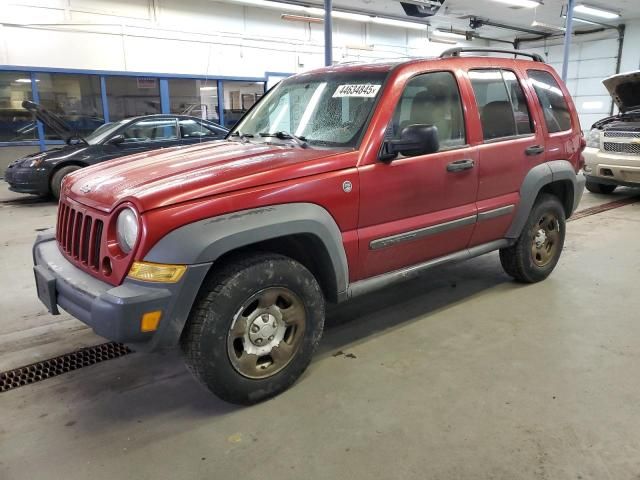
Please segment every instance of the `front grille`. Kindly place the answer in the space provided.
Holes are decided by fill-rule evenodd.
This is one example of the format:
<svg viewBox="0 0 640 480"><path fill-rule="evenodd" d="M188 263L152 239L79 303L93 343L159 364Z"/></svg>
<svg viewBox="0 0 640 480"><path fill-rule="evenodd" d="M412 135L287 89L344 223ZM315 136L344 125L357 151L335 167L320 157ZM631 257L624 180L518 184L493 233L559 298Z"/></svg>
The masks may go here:
<svg viewBox="0 0 640 480"><path fill-rule="evenodd" d="M640 144L632 143L622 143L608 142L604 142L603 146L605 151L617 153L640 155Z"/></svg>
<svg viewBox="0 0 640 480"><path fill-rule="evenodd" d="M634 131L605 131L604 133L604 137L611 138L640 138L640 132Z"/></svg>
<svg viewBox="0 0 640 480"><path fill-rule="evenodd" d="M61 202L59 207L57 224L56 237L61 248L68 256L80 262L95 271L99 270L100 262L100 258L101 241L104 224L101 219L94 218L90 215L86 213L84 214L76 209L65 203Z"/></svg>

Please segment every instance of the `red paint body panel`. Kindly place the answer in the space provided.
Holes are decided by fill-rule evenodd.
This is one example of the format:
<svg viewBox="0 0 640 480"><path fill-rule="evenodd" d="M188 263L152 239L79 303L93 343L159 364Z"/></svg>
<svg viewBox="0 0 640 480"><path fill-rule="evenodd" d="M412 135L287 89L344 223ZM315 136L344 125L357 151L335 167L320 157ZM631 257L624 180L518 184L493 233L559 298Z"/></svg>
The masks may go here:
<svg viewBox="0 0 640 480"><path fill-rule="evenodd" d="M305 149L285 145L257 144L223 141L188 147L178 147L131 156L83 169L69 176L63 187L61 201L68 199L105 220L108 229L103 242L115 265L112 275L86 270L91 274L115 285L121 283L133 259L142 259L159 240L173 230L196 221L236 211L271 205L304 202L320 205L332 215L342 233L351 282L504 237L514 214L506 215L375 250L369 247L373 240L466 217L519 202L519 190L526 173L540 161L568 158L578 169L580 154L580 130L575 110L563 84L558 79L572 110L573 130L548 136L535 93L527 81L526 70L533 68L549 72L557 79L552 67L526 60L482 57L417 60L401 64L351 65L326 68L323 72L370 71L390 71L359 147L355 150ZM457 80L462 101L467 141L464 147L433 154L381 162L379 156L387 127L407 82L416 75L435 71L451 71ZM491 143L483 142L479 116L467 70L487 67L508 69L516 72L525 93L536 130L535 135ZM114 254L114 232L115 216L124 204L133 205L141 217L141 235L132 255ZM461 172L447 172L447 163L462 159L474 160L475 168ZM523 150L538 143L547 146L546 154L535 158L527 157ZM347 193L341 188L346 179L352 183L352 190Z"/></svg>

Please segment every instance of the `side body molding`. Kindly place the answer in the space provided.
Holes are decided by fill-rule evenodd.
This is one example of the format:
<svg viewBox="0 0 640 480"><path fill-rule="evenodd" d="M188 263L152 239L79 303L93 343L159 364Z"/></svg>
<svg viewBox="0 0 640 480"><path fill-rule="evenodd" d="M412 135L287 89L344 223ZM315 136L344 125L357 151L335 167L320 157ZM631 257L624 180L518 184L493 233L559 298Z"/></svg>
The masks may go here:
<svg viewBox="0 0 640 480"><path fill-rule="evenodd" d="M328 254L335 277L338 296L344 295L347 289L348 277L348 264L340 230L333 218L323 207L309 203L293 203L246 210L218 216L189 224L176 229L164 237L149 251L144 260L150 262L184 264L190 265L213 262L227 252L258 242L296 234L306 234L313 235L322 242Z"/></svg>
<svg viewBox="0 0 640 480"><path fill-rule="evenodd" d="M573 194L572 203L570 211L574 212L582 196L585 181L583 175L576 175L573 164L565 160L556 160L539 164L529 171L524 180L520 190L520 201L513 221L505 236L510 239L517 239L522 231L536 199L540 191L544 186L553 182L567 180L571 182L573 189Z"/></svg>

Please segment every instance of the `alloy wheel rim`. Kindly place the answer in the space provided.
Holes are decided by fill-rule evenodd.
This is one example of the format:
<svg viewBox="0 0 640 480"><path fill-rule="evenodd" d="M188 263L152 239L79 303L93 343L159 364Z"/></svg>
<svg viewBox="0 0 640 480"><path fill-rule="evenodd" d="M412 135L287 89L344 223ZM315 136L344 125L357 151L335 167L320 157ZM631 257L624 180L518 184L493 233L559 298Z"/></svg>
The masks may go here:
<svg viewBox="0 0 640 480"><path fill-rule="evenodd" d="M546 213L533 225L531 233L532 235L531 253L534 264L539 267L546 267L555 257L559 248L560 240L560 224L556 215L550 213Z"/></svg>
<svg viewBox="0 0 640 480"><path fill-rule="evenodd" d="M287 366L295 356L303 340L306 323L306 311L300 298L290 289L283 287L269 287L258 292L245 301L234 316L227 338L227 349L229 360L236 371L247 378L258 379L267 378L277 373Z"/></svg>

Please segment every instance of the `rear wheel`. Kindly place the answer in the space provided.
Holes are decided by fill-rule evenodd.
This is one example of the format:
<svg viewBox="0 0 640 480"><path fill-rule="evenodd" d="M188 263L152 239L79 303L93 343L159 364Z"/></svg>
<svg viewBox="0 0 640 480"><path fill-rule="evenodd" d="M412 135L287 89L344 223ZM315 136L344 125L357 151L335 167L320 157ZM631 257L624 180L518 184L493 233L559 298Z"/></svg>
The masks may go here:
<svg viewBox="0 0 640 480"><path fill-rule="evenodd" d="M557 197L547 194L543 194L538 199L533 207L528 220L520 236L514 245L500 250L500 260L505 271L516 280L525 283L533 283L543 280L548 277L555 267L560 257L564 243L566 222L564 209Z"/></svg>
<svg viewBox="0 0 640 480"><path fill-rule="evenodd" d="M611 194L617 187L616 185L606 184L599 183L591 181L587 181L585 186L587 190L593 193L604 194Z"/></svg>
<svg viewBox="0 0 640 480"><path fill-rule="evenodd" d="M324 322L324 298L316 279L303 265L287 257L273 254L254 254L225 264L207 280L193 308L180 342L187 365L196 378L214 394L226 401L239 404L253 404L274 396L289 388L305 370L320 339Z"/></svg>
<svg viewBox="0 0 640 480"><path fill-rule="evenodd" d="M51 193L56 200L60 197L61 184L64 177L69 174L83 167L75 165L69 165L71 166L66 166L59 169L54 173L51 179L50 185Z"/></svg>

